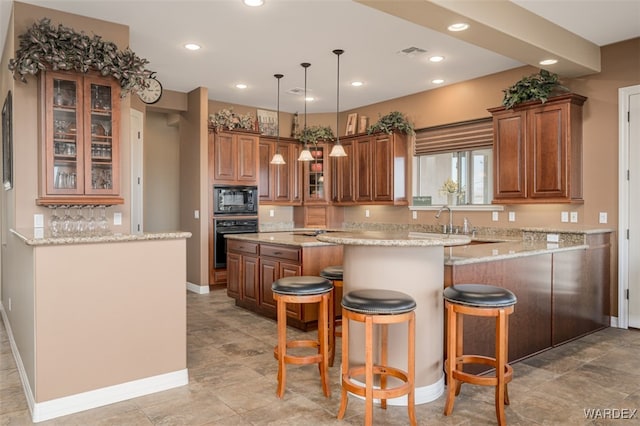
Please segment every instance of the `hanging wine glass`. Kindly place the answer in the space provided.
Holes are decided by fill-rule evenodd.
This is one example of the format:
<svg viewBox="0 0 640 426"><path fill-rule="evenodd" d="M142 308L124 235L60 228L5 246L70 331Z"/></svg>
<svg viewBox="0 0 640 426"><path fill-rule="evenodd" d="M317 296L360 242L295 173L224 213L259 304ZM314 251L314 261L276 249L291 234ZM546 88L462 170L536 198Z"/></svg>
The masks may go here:
<svg viewBox="0 0 640 426"><path fill-rule="evenodd" d="M73 235L74 229L73 218L70 213L70 210L71 206L66 204L65 209L65 213L63 217L62 218L62 235L65 236L69 236Z"/></svg>
<svg viewBox="0 0 640 426"><path fill-rule="evenodd" d="M57 209L58 206L53 206L52 209L53 209L53 213L52 214L49 218L49 223L48 221L50 231L52 236L56 237L60 235L61 222L61 218L58 214Z"/></svg>
<svg viewBox="0 0 640 426"><path fill-rule="evenodd" d="M91 205L87 207L89 211L87 220L86 225L86 233L90 236L96 235L97 231L97 222L95 218L94 217L94 206Z"/></svg>
<svg viewBox="0 0 640 426"><path fill-rule="evenodd" d="M110 232L106 215L106 206L103 205L99 207L101 210L99 218L97 222L98 224L98 232L102 235L106 235Z"/></svg>

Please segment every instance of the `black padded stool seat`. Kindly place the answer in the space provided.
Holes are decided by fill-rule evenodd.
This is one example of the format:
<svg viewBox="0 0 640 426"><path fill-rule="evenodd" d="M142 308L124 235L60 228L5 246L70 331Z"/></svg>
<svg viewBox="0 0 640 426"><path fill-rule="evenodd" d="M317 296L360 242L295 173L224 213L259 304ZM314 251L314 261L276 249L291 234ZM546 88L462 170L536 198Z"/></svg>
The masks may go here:
<svg viewBox="0 0 640 426"><path fill-rule="evenodd" d="M343 265L333 265L325 267L320 273L320 276L327 279L332 280L343 280Z"/></svg>
<svg viewBox="0 0 640 426"><path fill-rule="evenodd" d="M507 425L504 406L509 405L508 386L513 377L513 369L508 363L508 316L513 313L517 298L511 291L500 287L483 284L456 284L446 288L443 293L446 313L446 344L447 358L444 363L447 380L447 395L444 411L445 416L452 414L455 398L459 394L462 383L495 387L495 409L499 426ZM476 354L464 354L463 319L465 315L481 317L495 318L495 353L493 357ZM464 370L464 364L480 364L495 368L493 375L477 375Z"/></svg>
<svg viewBox="0 0 640 426"><path fill-rule="evenodd" d="M309 364L318 364L323 392L325 396L330 397L330 390L328 372L329 362L334 358L335 346L330 336L334 333L333 326L333 293L334 287L332 282L324 278L316 276L293 276L277 279L272 284L273 297L276 302L277 314L278 343L274 350L274 355L278 362L278 380L277 395L280 399L284 396L286 380L286 364L304 365ZM318 330L317 339L301 339L287 340L287 304L309 304L311 303L318 304ZM312 353L306 356L287 352L292 348L309 348Z"/></svg>
<svg viewBox="0 0 640 426"><path fill-rule="evenodd" d="M334 285L328 280L324 278L315 276L294 276L290 277L280 278L272 283L272 291L277 294L296 295L307 295L320 294L331 291Z"/></svg>
<svg viewBox="0 0 640 426"><path fill-rule="evenodd" d="M350 291L342 297L342 339L341 402L337 418L342 420L346 411L349 393L365 398L365 425L370 426L373 422L373 401L379 399L381 408L386 409L388 399L407 396L408 419L411 426L417 426L415 414L415 314L416 302L411 296L397 291L377 289L362 289ZM407 359L406 370L391 365L388 354L389 340L388 325L398 325L402 323L407 325ZM349 335L351 322L360 322L364 329L364 363L354 364L349 354L351 349ZM374 332L374 327L378 328L379 333ZM388 383L389 377L393 381Z"/></svg>
<svg viewBox="0 0 640 426"><path fill-rule="evenodd" d="M392 315L404 313L412 311L416 308L416 301L410 296L401 292L390 290L366 289L352 291L343 296L342 305L345 309L356 312L366 314L377 314L381 315L388 314Z"/></svg>
<svg viewBox="0 0 640 426"><path fill-rule="evenodd" d="M505 307L513 305L517 302L516 296L509 290L499 287L481 284L457 284L446 288L443 293L444 299L450 302L468 306L493 308L494 307Z"/></svg>

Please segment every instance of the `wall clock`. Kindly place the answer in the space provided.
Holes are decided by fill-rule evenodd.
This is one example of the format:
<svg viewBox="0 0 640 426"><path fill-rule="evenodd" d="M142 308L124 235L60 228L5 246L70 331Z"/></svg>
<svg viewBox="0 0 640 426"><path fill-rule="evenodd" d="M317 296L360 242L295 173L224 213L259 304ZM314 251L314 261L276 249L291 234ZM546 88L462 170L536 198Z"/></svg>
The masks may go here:
<svg viewBox="0 0 640 426"><path fill-rule="evenodd" d="M159 101L162 95L163 91L162 85L154 76L150 76L145 80L146 88L141 89L138 93L138 95L143 102L147 104L153 104Z"/></svg>

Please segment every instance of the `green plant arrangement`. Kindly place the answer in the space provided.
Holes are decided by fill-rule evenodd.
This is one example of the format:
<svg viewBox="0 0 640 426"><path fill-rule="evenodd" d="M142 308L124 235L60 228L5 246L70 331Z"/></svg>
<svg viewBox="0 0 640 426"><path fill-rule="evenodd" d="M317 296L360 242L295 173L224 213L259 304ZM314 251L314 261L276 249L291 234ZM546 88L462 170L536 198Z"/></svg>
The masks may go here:
<svg viewBox="0 0 640 426"><path fill-rule="evenodd" d="M99 35L88 36L83 32L79 33L72 29L61 25L53 26L49 18L44 18L33 24L27 31L19 36L19 47L14 58L10 59L8 67L13 74L14 78L26 82L26 75L36 75L41 71L49 69L55 71L72 71L85 73L91 70L97 71L103 76L110 76L119 81L122 88L121 95L125 96L130 91L136 92L145 87L145 80L153 73L145 68L149 61L139 57L128 48L122 51L112 42L104 40Z"/></svg>
<svg viewBox="0 0 640 426"><path fill-rule="evenodd" d="M383 116L379 117L378 121L367 128L367 133L370 134L378 132L384 132L390 135L394 130L408 135L412 135L415 133L413 124L409 122L405 115L398 111L394 111Z"/></svg>
<svg viewBox="0 0 640 426"><path fill-rule="evenodd" d="M209 121L213 127L217 130L215 131L240 129L245 130L255 130L255 119L253 115L249 113L243 115L234 113L232 107L227 109L223 109L209 116Z"/></svg>
<svg viewBox="0 0 640 426"><path fill-rule="evenodd" d="M569 92L568 88L559 83L558 75L542 69L538 73L524 77L509 88L503 90L504 96L502 104L509 110L518 104L527 101L538 100L545 103L552 94L556 92Z"/></svg>
<svg viewBox="0 0 640 426"><path fill-rule="evenodd" d="M316 145L318 141L333 141L335 137L332 130L329 126L323 126L318 125L305 128L300 132L299 139L301 143L306 144L312 143L312 144Z"/></svg>

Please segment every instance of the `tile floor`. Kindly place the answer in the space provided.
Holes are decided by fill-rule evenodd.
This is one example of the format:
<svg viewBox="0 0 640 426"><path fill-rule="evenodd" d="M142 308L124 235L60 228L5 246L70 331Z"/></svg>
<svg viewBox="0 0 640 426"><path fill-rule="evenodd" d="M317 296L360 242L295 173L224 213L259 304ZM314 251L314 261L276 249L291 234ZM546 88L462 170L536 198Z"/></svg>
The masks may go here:
<svg viewBox="0 0 640 426"><path fill-rule="evenodd" d="M340 422L335 418L340 400L338 363L331 369L332 397L327 400L322 394L316 366L289 366L287 390L283 401L275 397L277 365L271 353L276 340L276 323L235 307L224 291L218 290L206 295L188 294L188 365L190 382L187 386L39 423L43 425L317 425L363 424L364 407L361 401L350 398L346 418ZM640 406L640 332L609 328L546 352L514 365L514 380L510 387L511 406L505 408L509 425L565 425L640 424L640 413L630 420L586 419L584 409L627 409L631 411L610 413L628 415ZM420 425L472 425L495 424L492 388L464 385L450 417L443 417L444 396L431 403L417 406L416 412ZM0 327L0 425L30 425L30 417L3 323ZM405 407L390 407L385 411L374 407L374 424L379 425L404 425L409 423Z"/></svg>

